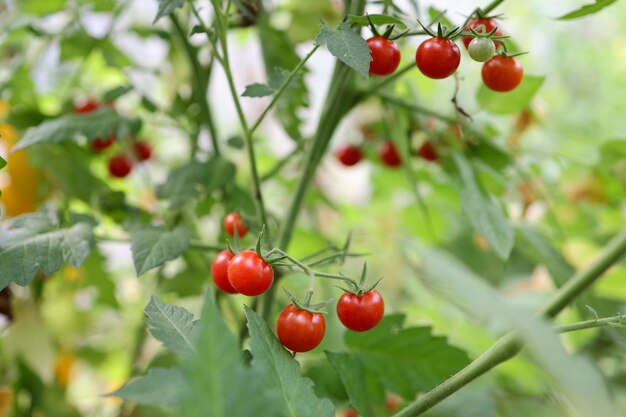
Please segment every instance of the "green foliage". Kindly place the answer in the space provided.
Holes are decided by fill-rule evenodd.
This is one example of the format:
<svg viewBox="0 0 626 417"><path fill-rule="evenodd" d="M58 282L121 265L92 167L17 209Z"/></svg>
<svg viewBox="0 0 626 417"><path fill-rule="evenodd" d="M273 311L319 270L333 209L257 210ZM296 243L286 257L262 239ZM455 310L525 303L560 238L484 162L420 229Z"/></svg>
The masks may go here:
<svg viewBox="0 0 626 417"><path fill-rule="evenodd" d="M578 18L590 15L596 13L609 6L616 2L618 0L596 0L593 4L589 4L582 7L566 14L558 18L560 20L569 20Z"/></svg>
<svg viewBox="0 0 626 417"><path fill-rule="evenodd" d="M183 6L186 0L157 0L159 4L158 11L153 23L155 23L162 17L167 16L173 13L177 9Z"/></svg>
<svg viewBox="0 0 626 417"><path fill-rule="evenodd" d="M177 405L180 397L187 388L187 382L184 378L181 370L177 369L150 368L145 376L139 377L132 380L121 388L107 395L120 397L127 401L131 401L136 403L150 405L159 405L167 407L173 407Z"/></svg>
<svg viewBox="0 0 626 417"><path fill-rule="evenodd" d="M274 94L289 77L289 71L281 68L275 68L275 72L268 78L268 84L262 84L256 83L247 86L242 96L245 97L262 97ZM295 87L300 77L296 76L290 83L289 87Z"/></svg>
<svg viewBox="0 0 626 417"><path fill-rule="evenodd" d="M370 51L364 39L357 33L344 21L335 31L323 24L320 32L315 40L315 45L326 45L331 54L366 78L369 76L369 66L372 59L370 55Z"/></svg>
<svg viewBox="0 0 626 417"><path fill-rule="evenodd" d="M543 83L544 78L530 75L525 75L522 81L518 87L512 91L506 93L496 92L489 89L485 86L481 85L477 93L477 99L482 108L496 114L509 114L518 113L528 107Z"/></svg>
<svg viewBox="0 0 626 417"><path fill-rule="evenodd" d="M351 25L366 26L370 26L370 19L373 24L377 26L384 25L393 25L401 29L406 29L406 24L400 19L396 17L387 15L379 14L370 14L366 16L347 15L347 22Z"/></svg>
<svg viewBox="0 0 626 417"><path fill-rule="evenodd" d="M178 226L172 230L168 230L160 226L146 226L137 230L132 233L131 247L133 255L133 259L138 276L169 261L178 257L186 251L193 236L193 232L189 229L183 226Z"/></svg>
<svg viewBox="0 0 626 417"><path fill-rule="evenodd" d="M195 347L197 343L199 328L199 323L193 319L193 315L183 308L161 302L158 298L152 296L149 303L145 308L145 312L147 316L146 323L150 332L155 338L163 343L165 347L182 357L188 356L195 351Z"/></svg>
<svg viewBox="0 0 626 417"><path fill-rule="evenodd" d="M7 164L5 160L1 157L0 158L0 169L4 168Z"/></svg>

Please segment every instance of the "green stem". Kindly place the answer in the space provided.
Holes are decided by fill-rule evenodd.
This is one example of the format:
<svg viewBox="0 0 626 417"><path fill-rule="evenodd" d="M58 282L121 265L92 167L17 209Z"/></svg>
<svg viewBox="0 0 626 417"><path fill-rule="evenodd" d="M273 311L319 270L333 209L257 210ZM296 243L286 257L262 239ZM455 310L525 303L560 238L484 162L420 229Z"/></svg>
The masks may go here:
<svg viewBox="0 0 626 417"><path fill-rule="evenodd" d="M496 1L492 1L486 8L482 9L480 9L483 15L487 15L497 7L505 1L503 0L494 0Z"/></svg>
<svg viewBox="0 0 626 417"><path fill-rule="evenodd" d="M317 50L321 46L317 45L300 61L300 62L291 72L286 80L282 83L280 87L277 91L273 96L271 101L249 130L251 134L255 132L269 112L274 106L282 94L287 88L293 79L299 72L303 68L306 63Z"/></svg>
<svg viewBox="0 0 626 417"><path fill-rule="evenodd" d="M262 175L261 180L262 182L266 181L270 179L274 176L296 155L300 152L302 148L301 144L298 144L291 152L277 162L275 164L268 172Z"/></svg>
<svg viewBox="0 0 626 417"><path fill-rule="evenodd" d="M463 387L499 364L513 357L521 350L522 344L516 338L514 334L509 333L498 340L493 346L456 374L397 413L392 417L415 417L421 415ZM540 314L552 318L558 314L582 293L594 284L602 275L609 268L626 253L626 229L624 229L607 244L593 263L585 269L577 273L563 286L557 290L551 300L540 310Z"/></svg>
<svg viewBox="0 0 626 417"><path fill-rule="evenodd" d="M378 95L386 102L394 104L412 111L412 112L424 114L431 116L446 122L453 123L457 120L453 117L447 116L419 105L400 98L395 97L384 93Z"/></svg>
<svg viewBox="0 0 626 417"><path fill-rule="evenodd" d="M604 318L595 319L569 324L558 326L553 329L559 333L563 333L594 328L613 325L622 326L626 325L626 317L620 314L620 315Z"/></svg>

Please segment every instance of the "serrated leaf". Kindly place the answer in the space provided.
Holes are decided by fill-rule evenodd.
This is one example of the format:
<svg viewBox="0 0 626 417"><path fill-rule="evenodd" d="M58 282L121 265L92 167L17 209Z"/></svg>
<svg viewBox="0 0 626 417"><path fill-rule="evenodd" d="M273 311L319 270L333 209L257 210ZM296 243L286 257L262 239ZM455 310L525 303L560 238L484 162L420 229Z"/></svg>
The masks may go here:
<svg viewBox="0 0 626 417"><path fill-rule="evenodd" d="M430 327L414 327L401 329L404 319L404 315L388 315L373 329L364 333L346 332L345 340L351 354L360 361L368 372L374 373L387 389L411 400L417 391L428 391L468 364L469 360L465 352L448 344L445 338L432 335Z"/></svg>
<svg viewBox="0 0 626 417"><path fill-rule="evenodd" d="M458 153L453 153L453 159L458 170L461 183L461 199L463 210L476 232L480 233L487 241L498 256L504 260L508 259L514 245L515 236L512 226L509 224L497 202L485 195L476 179L475 174L470 163L463 156Z"/></svg>
<svg viewBox="0 0 626 417"><path fill-rule="evenodd" d="M374 25L378 26L383 25L394 25L398 28L402 29L406 29L406 24L400 19L396 17L388 15L380 14L370 14L369 17ZM347 20L348 24L352 25L365 26L369 26L368 16L362 16L348 15Z"/></svg>
<svg viewBox="0 0 626 417"><path fill-rule="evenodd" d="M508 114L517 113L524 110L529 107L530 103L543 83L544 77L525 75L520 85L514 90L505 93L492 91L483 84L479 87L477 94L477 99L481 107L486 110L496 114Z"/></svg>
<svg viewBox="0 0 626 417"><path fill-rule="evenodd" d="M181 226L169 231L165 227L147 226L132 233L131 246L135 268L138 276L168 261L176 258L186 251L193 236L192 230Z"/></svg>
<svg viewBox="0 0 626 417"><path fill-rule="evenodd" d="M63 261L73 266L78 267L85 261L91 252L94 242L91 225L80 223L68 228L42 232L37 229L20 229L0 230L0 290L12 282L22 286L28 285L35 277L40 269L46 275L51 275L60 269Z"/></svg>
<svg viewBox="0 0 626 417"><path fill-rule="evenodd" d="M201 320L199 341L196 354L192 356L185 362L184 371L190 387L185 391L181 400L181 415L187 417L245 417L256 416L261 417L280 416L276 409L278 393L267 386L265 374L244 364L236 338L227 327L216 304L214 294L209 290L206 296Z"/></svg>
<svg viewBox="0 0 626 417"><path fill-rule="evenodd" d="M123 398L124 400L147 405L159 405L167 407L174 407L177 405L182 392L186 390L188 385L180 369L175 369L153 368L148 370L146 375L132 380L119 389L105 396L109 397L113 396Z"/></svg>
<svg viewBox="0 0 626 417"><path fill-rule="evenodd" d="M340 353L326 352L326 356L339 375L345 387L349 397L351 406L358 411L360 416L367 417L387 416L387 411L385 408L385 391L377 375L367 371L362 361L355 357L347 353Z"/></svg>
<svg viewBox="0 0 626 417"><path fill-rule="evenodd" d="M147 316L145 321L151 334L158 340L162 342L165 347L181 357L185 357L194 352L198 337L199 326L191 313L184 308L162 302L157 297L152 296L149 303L144 310Z"/></svg>
<svg viewBox="0 0 626 417"><path fill-rule="evenodd" d="M599 12L606 7L616 2L618 0L596 0L593 4L589 4L582 7L566 14L558 18L558 20L568 20L582 17Z"/></svg>
<svg viewBox="0 0 626 417"><path fill-rule="evenodd" d="M345 22L340 24L337 30L333 30L323 25L315 40L315 45L326 45L330 53L350 67L366 78L369 76L369 67L372 60L369 48L364 39L357 33Z"/></svg>
<svg viewBox="0 0 626 417"><path fill-rule="evenodd" d="M160 18L171 14L178 8L182 7L186 0L157 0L159 4L157 14L153 22L153 24L157 22Z"/></svg>
<svg viewBox="0 0 626 417"><path fill-rule="evenodd" d="M70 140L74 140L80 137L86 137L89 142L93 141L99 137L106 137L113 132L119 138L136 132L140 125L138 121L126 119L120 116L113 110L106 108L94 112L82 115L71 114L54 119L45 121L38 126L27 131L24 137L17 143L13 149L15 151L40 143L58 143Z"/></svg>
<svg viewBox="0 0 626 417"><path fill-rule="evenodd" d="M327 399L320 399L315 395L312 380L301 375L299 364L282 345L274 335L264 320L248 307L244 306L251 338L251 351L253 356L252 367L261 371L268 379L268 383L282 394L277 402L281 406L278 415L296 417L332 417L336 414L332 403Z"/></svg>
<svg viewBox="0 0 626 417"><path fill-rule="evenodd" d="M276 91L272 86L265 84L256 83L246 86L244 93L242 93L242 97L264 97L272 95Z"/></svg>

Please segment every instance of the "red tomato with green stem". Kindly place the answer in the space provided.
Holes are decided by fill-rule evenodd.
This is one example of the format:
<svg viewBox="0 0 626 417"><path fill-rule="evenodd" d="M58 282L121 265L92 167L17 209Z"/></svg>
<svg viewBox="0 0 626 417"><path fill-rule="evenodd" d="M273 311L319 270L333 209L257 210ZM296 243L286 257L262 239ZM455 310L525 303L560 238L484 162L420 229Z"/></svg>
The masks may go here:
<svg viewBox="0 0 626 417"><path fill-rule="evenodd" d="M227 234L234 237L235 231L235 227L239 237L243 238L248 232L249 228L245 224L242 218L236 212L228 213L224 219L224 228Z"/></svg>
<svg viewBox="0 0 626 417"><path fill-rule="evenodd" d="M385 141L378 150L378 154L380 159L384 165L394 168L402 165L402 160L393 142L389 141Z"/></svg>
<svg viewBox="0 0 626 417"><path fill-rule="evenodd" d="M478 32L480 26L483 25L485 28L485 34L490 33L493 29L497 27L498 29L493 36L498 37L503 36L503 33L498 23L494 19L490 18L479 18L470 20L463 33L463 42L466 48L468 48L470 43L473 38L469 29L473 29Z"/></svg>
<svg viewBox="0 0 626 417"><path fill-rule="evenodd" d="M227 269L227 274L228 280L233 288L242 294L249 296L257 296L263 293L269 289L273 282L274 274L272 266L266 263L255 251L246 250L239 253L232 258Z"/></svg>
<svg viewBox="0 0 626 417"><path fill-rule="evenodd" d="M229 283L227 271L231 261L234 256L229 250L223 250L215 257L211 266L211 275L214 283L219 289L227 293L234 294L239 292Z"/></svg>
<svg viewBox="0 0 626 417"><path fill-rule="evenodd" d="M449 77L456 71L460 64L460 51L457 45L452 41L448 39L438 37L434 37L422 42L419 46L416 52L416 64L419 70L426 76L433 79L441 79Z"/></svg>
<svg viewBox="0 0 626 417"><path fill-rule="evenodd" d="M314 313L300 308L292 303L283 309L278 318L276 327L278 339L288 349L294 352L306 352L311 350L320 344L324 336L326 327L324 316L318 313Z"/></svg>
<svg viewBox="0 0 626 417"><path fill-rule="evenodd" d="M370 63L369 74L384 76L393 73L397 68L400 62L401 56L400 49L394 41L381 36L374 36L366 41L368 45L372 59Z"/></svg>
<svg viewBox="0 0 626 417"><path fill-rule="evenodd" d="M502 55L497 55L483 65L482 70L482 78L485 85L491 90L499 92L507 92L516 88L522 81L524 72L522 64L515 58Z"/></svg>
<svg viewBox="0 0 626 417"><path fill-rule="evenodd" d="M345 166L353 166L362 161L363 155L359 147L352 145L344 145L337 151L336 156L339 161Z"/></svg>
<svg viewBox="0 0 626 417"><path fill-rule="evenodd" d="M384 314L384 300L377 290L372 290L359 295L347 292L342 295L337 303L337 314L340 320L348 329L359 332L370 330L380 322Z"/></svg>

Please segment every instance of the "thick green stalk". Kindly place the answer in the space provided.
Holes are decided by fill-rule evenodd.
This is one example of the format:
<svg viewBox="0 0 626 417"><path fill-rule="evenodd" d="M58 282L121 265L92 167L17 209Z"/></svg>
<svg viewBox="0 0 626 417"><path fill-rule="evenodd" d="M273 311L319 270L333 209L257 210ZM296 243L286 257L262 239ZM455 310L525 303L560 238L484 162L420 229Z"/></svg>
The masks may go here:
<svg viewBox="0 0 626 417"><path fill-rule="evenodd" d="M513 334L509 333L498 340L493 346L456 374L397 413L392 417L414 417L419 416L497 365L515 356L521 349L522 345ZM551 300L540 310L540 314L553 318L585 291L591 287L602 275L608 269L626 253L626 229L624 229L609 242L591 265L577 273L563 286L557 290Z"/></svg>

